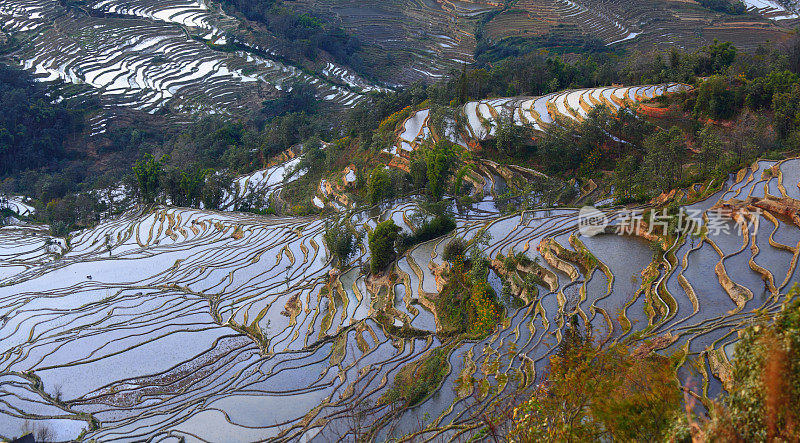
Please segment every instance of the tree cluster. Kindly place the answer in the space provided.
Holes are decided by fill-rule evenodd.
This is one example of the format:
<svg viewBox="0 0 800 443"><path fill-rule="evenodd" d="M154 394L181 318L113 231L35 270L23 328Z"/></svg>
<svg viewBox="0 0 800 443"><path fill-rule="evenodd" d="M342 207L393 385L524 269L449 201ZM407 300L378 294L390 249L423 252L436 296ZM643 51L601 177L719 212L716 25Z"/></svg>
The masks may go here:
<svg viewBox="0 0 800 443"><path fill-rule="evenodd" d="M516 441L661 441L668 433L672 422L680 414L682 395L674 374L673 361L653 354L642 358L632 357L630 349L623 345L600 346L591 335L582 333L574 320L572 327L567 329L557 354L551 358L545 379L525 402L515 408L513 412L514 422L509 434Z"/></svg>
<svg viewBox="0 0 800 443"><path fill-rule="evenodd" d="M396 252L395 243L399 237L400 229L391 219L378 224L374 230L369 235L368 242L371 256L370 269L373 274L378 274L384 271L393 260Z"/></svg>
<svg viewBox="0 0 800 443"><path fill-rule="evenodd" d="M321 50L328 54L339 64L349 66L358 71L366 69L361 52L362 46L359 39L338 26L321 17L305 13L297 13L288 8L279 0L224 0L223 4L234 7L248 19L263 24L275 36L280 40L282 52L297 57L302 56L314 61L319 60Z"/></svg>
<svg viewBox="0 0 800 443"><path fill-rule="evenodd" d="M83 110L70 101L55 103L53 98L49 96L45 86L35 83L30 75L24 71L0 64L0 105L4 111L0 115L0 178L20 171L52 165L66 158L66 141L76 136L83 130Z"/></svg>

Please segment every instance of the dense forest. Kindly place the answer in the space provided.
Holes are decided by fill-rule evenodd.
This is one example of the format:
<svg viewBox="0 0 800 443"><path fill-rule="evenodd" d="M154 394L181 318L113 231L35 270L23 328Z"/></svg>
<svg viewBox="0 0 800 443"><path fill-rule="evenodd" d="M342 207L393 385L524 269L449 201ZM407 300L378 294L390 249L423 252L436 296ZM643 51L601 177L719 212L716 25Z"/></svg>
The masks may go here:
<svg viewBox="0 0 800 443"><path fill-rule="evenodd" d="M65 149L66 140L73 138L82 130L84 113L68 102L55 103L45 86L34 82L31 76L27 72L0 65L0 105L4 111L0 116L0 177L28 169L34 169L45 166L52 166L68 155Z"/></svg>
<svg viewBox="0 0 800 443"><path fill-rule="evenodd" d="M736 15L744 14L746 11L746 7L744 3L739 0L701 0L697 2L702 6L714 11Z"/></svg>
<svg viewBox="0 0 800 443"><path fill-rule="evenodd" d="M361 53L362 47L358 38L347 33L344 29L322 18L303 13L297 13L284 6L281 0L223 0L223 4L233 11L239 12L249 20L262 24L283 43L281 47L282 51L293 58L302 57L312 60L318 60L321 51L329 54L336 63L353 68L358 72L369 73L369 67L364 64Z"/></svg>

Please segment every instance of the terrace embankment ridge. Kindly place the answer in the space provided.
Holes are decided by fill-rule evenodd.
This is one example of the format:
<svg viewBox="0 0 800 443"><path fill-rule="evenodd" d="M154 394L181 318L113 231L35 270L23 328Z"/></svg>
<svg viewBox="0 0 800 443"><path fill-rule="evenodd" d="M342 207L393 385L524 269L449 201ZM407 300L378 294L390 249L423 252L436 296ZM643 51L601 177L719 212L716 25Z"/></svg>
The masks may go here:
<svg viewBox="0 0 800 443"><path fill-rule="evenodd" d="M800 227L800 201L789 197L777 197L769 195L765 197L749 197L745 200L733 199L723 202L715 206L725 212L736 213L740 210L750 208L751 211L758 209L770 212L770 213L785 217L792 221L796 226Z"/></svg>

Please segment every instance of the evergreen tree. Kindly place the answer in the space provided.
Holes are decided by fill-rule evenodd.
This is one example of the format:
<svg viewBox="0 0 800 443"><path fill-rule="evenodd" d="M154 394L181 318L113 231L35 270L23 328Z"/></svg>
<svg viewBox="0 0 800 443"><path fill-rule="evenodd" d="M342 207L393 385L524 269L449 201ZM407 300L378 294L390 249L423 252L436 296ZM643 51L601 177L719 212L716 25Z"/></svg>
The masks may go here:
<svg viewBox="0 0 800 443"><path fill-rule="evenodd" d="M136 177L139 188L139 195L143 202L147 204L152 204L158 195L160 190L160 184L163 171L163 164L167 159L166 155L157 161L153 155L148 153L134 165L133 170Z"/></svg>
<svg viewBox="0 0 800 443"><path fill-rule="evenodd" d="M398 238L400 229L391 219L378 224L375 229L369 236L368 240L371 256L371 273L377 274L383 271L393 259L395 254L395 242Z"/></svg>

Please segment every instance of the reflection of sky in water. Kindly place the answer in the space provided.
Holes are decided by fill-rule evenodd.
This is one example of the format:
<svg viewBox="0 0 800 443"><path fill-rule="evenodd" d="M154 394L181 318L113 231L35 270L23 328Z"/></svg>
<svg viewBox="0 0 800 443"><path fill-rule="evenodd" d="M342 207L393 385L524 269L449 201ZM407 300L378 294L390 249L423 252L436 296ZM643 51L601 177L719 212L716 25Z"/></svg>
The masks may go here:
<svg viewBox="0 0 800 443"><path fill-rule="evenodd" d="M5 285L0 288L0 305L5 316L0 332L0 349L6 371L34 370L50 395L59 390L77 412L92 412L103 426L86 437L102 440L121 435L165 437L170 431L194 433L210 441L225 434L244 439L271 438L285 431L287 437L340 435L338 414L364 398L372 404L391 387L399 370L441 344L439 337L391 338L369 314L379 307L358 267L347 270L340 278L344 292L328 296L330 266L322 237L325 221L161 208L147 215L127 214L74 235L70 251L57 261L42 248L44 233L24 238L15 230L0 230L0 273ZM416 423L416 413L423 411L446 422L465 419L469 401L458 398L455 383L465 369L470 377L495 383L494 375L482 372L500 358L499 371L514 375L523 363L542 372L564 322L580 308L597 331L623 333L617 314L623 312L636 332L654 322L653 335L671 334L678 339L666 352L688 345L692 353L724 345L729 353L737 330L760 307L773 311L779 305L764 294L761 278L747 265L752 252L737 234L710 237L724 258L708 242L675 247L676 270L661 269L657 295L677 310L650 318L640 291L641 273L654 255L646 241L628 236L577 237L615 275L612 290L607 296L607 279L599 269L571 284L565 274L556 271L566 304L561 303L559 294L542 290L531 305L517 309L502 298L502 281L492 270L489 282L507 308L508 324L489 337L459 344L448 358L452 369L440 390L419 406L397 418L398 430ZM570 236L576 234L577 210L530 211L524 215L499 215L493 205L477 206L458 215L456 235L470 240L484 226L492 236L486 252L490 257L523 251L547 270L554 270L536 251L541 238L551 237L571 251ZM396 264L387 299L417 330L434 331L434 315L415 300L438 295L429 263L441 264L444 242L436 240L413 247ZM792 254L769 246L773 225L763 220L755 239L760 250L754 262L772 271L777 284L786 280ZM33 414L53 408L27 380L9 376L0 378L8 402ZM415 204L407 200L350 218L361 227L389 218L399 222L416 212ZM722 258L731 280L754 294L741 313L732 315L737 306L719 283L714 267ZM68 421L40 420L69 438L75 438L86 422L72 415ZM780 222L774 241L795 246L797 227ZM312 430L303 426L310 410L315 417L332 416L331 424ZM700 309L697 313L679 278L695 290ZM20 421L0 412L0 428L17 427ZM717 380L704 381L712 391L719 388ZM585 284L587 300L580 301L580 290ZM353 262L367 262L369 257L356 257ZM612 319L609 325L600 310L604 310ZM470 349L472 362L463 361ZM698 205L708 209L713 200Z"/></svg>

